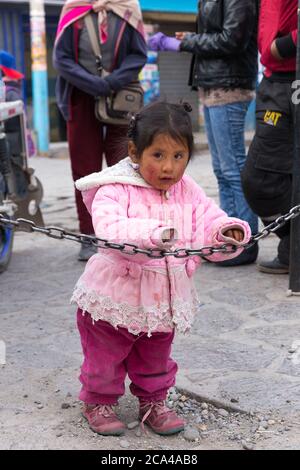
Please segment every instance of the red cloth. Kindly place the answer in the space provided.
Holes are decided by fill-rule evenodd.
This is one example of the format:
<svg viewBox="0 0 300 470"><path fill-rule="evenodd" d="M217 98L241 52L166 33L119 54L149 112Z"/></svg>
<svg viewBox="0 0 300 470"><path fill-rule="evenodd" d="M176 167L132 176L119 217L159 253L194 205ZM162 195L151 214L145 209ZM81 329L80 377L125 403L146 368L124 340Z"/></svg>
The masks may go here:
<svg viewBox="0 0 300 470"><path fill-rule="evenodd" d="M78 179L92 173L101 171L103 155L104 153L108 166L112 166L127 155L127 126L107 125L105 133L104 126L96 119L94 110L95 102L93 97L75 88L74 87L71 102L71 118L67 123L67 129L72 172L74 182ZM82 233L90 234L94 233L91 217L86 208L80 191L75 190L76 203L79 221L79 228Z"/></svg>
<svg viewBox="0 0 300 470"><path fill-rule="evenodd" d="M82 310L78 308L77 321L80 334L84 357L84 361L81 368L80 380L82 384L82 389L79 396L80 400L90 404L106 404L113 405L117 403L118 398L124 394L125 388L125 379L127 372L131 382L130 389L133 395L148 400L164 400L170 387L174 386L177 369L177 365L170 357L171 347L174 336L174 331L167 333L155 333L149 338L145 332L137 336L130 333L124 328L116 329L108 323L100 320L94 323L88 313L82 316Z"/></svg>
<svg viewBox="0 0 300 470"><path fill-rule="evenodd" d="M273 72L293 72L296 68L296 58L288 58L281 61L276 60L271 54L271 45L274 39L287 35L291 32L293 40L296 45L297 39L297 14L298 0L261 0L260 14L259 19L258 47L261 55L261 63L266 67L265 74L268 78Z"/></svg>

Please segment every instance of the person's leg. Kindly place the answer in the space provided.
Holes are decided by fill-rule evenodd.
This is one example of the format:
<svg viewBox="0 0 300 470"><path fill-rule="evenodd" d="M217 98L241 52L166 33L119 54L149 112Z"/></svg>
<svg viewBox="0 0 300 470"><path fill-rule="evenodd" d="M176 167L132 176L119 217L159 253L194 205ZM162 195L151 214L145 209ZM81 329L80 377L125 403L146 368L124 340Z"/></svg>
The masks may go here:
<svg viewBox="0 0 300 470"><path fill-rule="evenodd" d="M82 387L79 397L83 402L91 404L104 404L115 405L119 397L124 394L124 383L126 375L126 368L125 361L132 347L133 341L130 334L126 335L126 330L120 328L116 330L113 326L108 323L100 320L94 323L89 313L83 315L81 310L78 308L77 319L78 328L80 333L84 359L81 369L80 380Z"/></svg>
<svg viewBox="0 0 300 470"><path fill-rule="evenodd" d="M155 333L149 338L145 334L140 336L136 341L126 361L127 370L131 382L130 389L133 394L138 397L140 404L140 408L139 417L142 422L148 424L156 433L166 435L176 433L180 431L184 428L184 421L177 416L175 412L166 407L164 401L167 395L168 389L175 384L175 377L177 370L177 364L170 357L172 343L174 336L174 331L169 333Z"/></svg>
<svg viewBox="0 0 300 470"><path fill-rule="evenodd" d="M283 235L280 239L280 241L278 245L278 258L284 266L289 266L290 252L290 233L286 234L288 235Z"/></svg>
<svg viewBox="0 0 300 470"><path fill-rule="evenodd" d="M127 126L107 125L106 130L104 146L104 150L106 161L108 166L113 166L128 155L128 141L127 134L128 128Z"/></svg>
<svg viewBox="0 0 300 470"><path fill-rule="evenodd" d="M257 233L258 227L258 221L257 217L251 210L246 201L242 190L240 173L245 161L244 126L246 114L249 102L242 102L219 106L213 106L205 109L205 120L209 144L212 156L213 169L218 181L221 208L230 216L240 218L247 221L251 227L252 233ZM252 263L256 260L258 253L258 246L257 244L243 252L235 258L217 263L217 266L227 267Z"/></svg>
<svg viewBox="0 0 300 470"><path fill-rule="evenodd" d="M249 102L241 102L239 103L233 103L222 106L216 106L210 107L210 114L212 130L217 150L220 156L220 165L222 176L227 183L231 191L233 202L230 210L226 210L228 216L237 217L248 222L253 233L256 233L258 229L258 219L249 206L244 195L241 182L241 172L246 160L246 156L244 138L244 133L245 119Z"/></svg>
<svg viewBox="0 0 300 470"><path fill-rule="evenodd" d="M124 433L125 426L117 417L111 407L117 403L119 397L124 394L125 388L124 384L126 375L126 371L125 360L131 348L135 338L125 330L121 328L117 330L108 323L100 320L94 323L89 313L83 314L82 310L78 308L77 315L77 322L83 351L84 359L81 369L80 380L82 384L82 388L79 397L84 403L83 411L83 415L88 421L91 429L95 432L105 435L119 435Z"/></svg>
<svg viewBox="0 0 300 470"><path fill-rule="evenodd" d="M256 107L256 133L250 146L245 166L242 173L242 182L245 195L250 206L261 218L264 225L268 225L281 215L289 211L291 207L292 177L293 147L293 117L291 109L291 89L290 84L286 83L271 82L264 79L258 88ZM263 272L288 273L288 252L290 228L288 223L276 232L281 241L278 248L278 255L273 261L260 263L258 267Z"/></svg>
<svg viewBox="0 0 300 470"><path fill-rule="evenodd" d="M91 173L100 171L102 167L103 141L101 123L96 119L94 111L94 101L93 97L75 88L72 93L71 118L67 123L67 132L69 145L72 174L74 181ZM76 204L79 221L79 228L81 233L92 234L94 233L91 217L86 208L83 202L81 192L76 189L75 192Z"/></svg>
<svg viewBox="0 0 300 470"><path fill-rule="evenodd" d="M210 114L210 110L213 114L213 108L204 106L204 114L206 134L207 136L209 148L211 154L213 170L218 182L219 198L221 207L226 213L230 214L234 213L234 199L233 192L228 181L224 177L222 172L220 158L221 160L221 155L216 144L214 134L214 130L212 124Z"/></svg>
<svg viewBox="0 0 300 470"><path fill-rule="evenodd" d="M149 400L165 400L169 388L173 386L175 382L175 377L177 370L177 364L170 358L172 342L174 337L174 332L169 333L153 333L150 338L145 334L140 336L136 341L126 360L126 364L129 377L132 382L130 386L131 392L139 398L146 398Z"/></svg>

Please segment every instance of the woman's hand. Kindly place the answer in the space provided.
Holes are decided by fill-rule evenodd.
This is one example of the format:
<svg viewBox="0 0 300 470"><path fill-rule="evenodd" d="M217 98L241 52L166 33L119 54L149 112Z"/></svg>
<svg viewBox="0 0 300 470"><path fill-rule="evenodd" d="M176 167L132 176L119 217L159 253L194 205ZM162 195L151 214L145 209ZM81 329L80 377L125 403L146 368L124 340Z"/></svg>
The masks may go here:
<svg viewBox="0 0 300 470"><path fill-rule="evenodd" d="M244 234L243 230L237 229L230 229L223 233L224 236L227 237L231 238L239 242L242 242L244 238Z"/></svg>
<svg viewBox="0 0 300 470"><path fill-rule="evenodd" d="M176 39L180 40L181 41L183 40L186 34L190 34L187 32L176 32L175 35Z"/></svg>

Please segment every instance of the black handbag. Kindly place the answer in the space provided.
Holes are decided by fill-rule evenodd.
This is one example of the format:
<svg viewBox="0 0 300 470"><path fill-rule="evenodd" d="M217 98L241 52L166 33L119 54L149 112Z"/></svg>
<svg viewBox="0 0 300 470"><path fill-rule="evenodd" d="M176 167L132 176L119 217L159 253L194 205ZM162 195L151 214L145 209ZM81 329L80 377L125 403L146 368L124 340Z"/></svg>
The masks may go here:
<svg viewBox="0 0 300 470"><path fill-rule="evenodd" d="M110 96L101 96L96 99L95 110L96 117L103 123L107 124L128 125L131 115L139 112L143 105L143 98L144 94L143 89L139 81L137 80L131 82L120 90L116 92L112 92ZM102 58L99 39L96 31L94 25L91 15L89 14L84 17L85 23L96 60L100 76L105 77L109 75L109 72L104 69L102 63Z"/></svg>

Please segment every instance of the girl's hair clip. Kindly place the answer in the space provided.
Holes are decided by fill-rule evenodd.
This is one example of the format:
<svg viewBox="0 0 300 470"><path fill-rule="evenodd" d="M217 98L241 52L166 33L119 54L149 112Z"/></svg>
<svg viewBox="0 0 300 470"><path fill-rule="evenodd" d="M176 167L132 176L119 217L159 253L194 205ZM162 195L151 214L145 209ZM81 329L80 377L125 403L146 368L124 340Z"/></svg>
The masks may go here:
<svg viewBox="0 0 300 470"><path fill-rule="evenodd" d="M191 103L185 102L181 102L181 104L186 112L192 112L193 109L191 105L189 104Z"/></svg>
<svg viewBox="0 0 300 470"><path fill-rule="evenodd" d="M182 102L182 105L186 111L187 113L191 113L193 110L192 105L191 107L190 103L187 103L186 100L183 104Z"/></svg>

